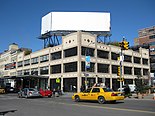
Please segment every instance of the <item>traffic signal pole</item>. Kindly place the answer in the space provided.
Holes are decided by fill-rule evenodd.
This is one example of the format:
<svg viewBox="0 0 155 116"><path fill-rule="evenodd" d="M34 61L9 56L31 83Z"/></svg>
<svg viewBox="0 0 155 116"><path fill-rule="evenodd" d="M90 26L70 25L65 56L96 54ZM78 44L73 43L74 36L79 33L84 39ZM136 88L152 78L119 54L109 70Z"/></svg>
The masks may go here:
<svg viewBox="0 0 155 116"><path fill-rule="evenodd" d="M121 82L122 76L122 63L123 59L122 50L121 48L120 55L120 92L122 92L122 80Z"/></svg>

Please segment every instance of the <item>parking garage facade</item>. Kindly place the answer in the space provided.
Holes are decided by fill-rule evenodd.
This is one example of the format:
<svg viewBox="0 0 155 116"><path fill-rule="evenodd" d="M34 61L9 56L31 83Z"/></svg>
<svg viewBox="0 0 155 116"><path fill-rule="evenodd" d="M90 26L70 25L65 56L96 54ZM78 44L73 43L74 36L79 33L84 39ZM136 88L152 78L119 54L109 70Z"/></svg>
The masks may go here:
<svg viewBox="0 0 155 116"><path fill-rule="evenodd" d="M119 83L117 73L117 69L119 65L118 59L119 55L120 47L109 45L102 43L97 43L97 36L93 35L89 33L78 31L79 32L72 33L62 37L62 44L57 46L45 48L41 50L26 55L22 52L17 54L16 65L16 69L10 69L10 76L29 75L33 75L44 76L48 77L47 84L51 89L58 88L66 92L70 92L79 91L85 86L86 80L86 74L87 76L87 83L89 87L93 86L95 82L96 83L105 83L105 85L115 90L119 87ZM123 84L135 84L135 79L140 75L147 80L150 69L149 65L149 51L140 47L139 51L127 50L123 51L124 58L123 65L123 74L124 80ZM86 67L85 59L86 55L90 55L90 67L86 70L85 65ZM55 81L60 78L59 82Z"/></svg>

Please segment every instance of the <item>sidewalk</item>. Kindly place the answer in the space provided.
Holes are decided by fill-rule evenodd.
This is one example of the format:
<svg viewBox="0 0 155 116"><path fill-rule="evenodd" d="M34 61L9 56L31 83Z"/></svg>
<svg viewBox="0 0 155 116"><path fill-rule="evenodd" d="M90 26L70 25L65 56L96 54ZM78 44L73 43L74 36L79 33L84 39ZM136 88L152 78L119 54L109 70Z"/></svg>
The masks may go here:
<svg viewBox="0 0 155 116"><path fill-rule="evenodd" d="M131 98L128 98L128 97L124 99L131 99L134 100L132 99L143 100L153 100L153 94L144 95L142 98L138 98L137 95L138 94L132 94ZM154 99L154 101L155 101L155 100Z"/></svg>

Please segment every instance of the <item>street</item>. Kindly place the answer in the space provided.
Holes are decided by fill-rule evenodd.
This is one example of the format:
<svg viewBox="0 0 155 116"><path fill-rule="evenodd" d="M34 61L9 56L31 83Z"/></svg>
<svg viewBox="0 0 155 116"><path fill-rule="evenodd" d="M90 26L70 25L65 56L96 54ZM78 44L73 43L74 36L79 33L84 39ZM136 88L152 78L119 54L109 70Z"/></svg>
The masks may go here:
<svg viewBox="0 0 155 116"><path fill-rule="evenodd" d="M78 103L71 100L71 98L67 96L65 98L64 96L47 98L34 98L28 99L22 98L18 98L16 94L1 94L0 97L0 112L10 110L16 110L18 111L8 113L4 116L81 116L108 116L129 116L133 115L140 116L155 116L155 101L153 100L141 100L127 99L123 101L119 101L115 104L108 103L104 104L99 104L96 102L87 102L89 101L78 102Z"/></svg>

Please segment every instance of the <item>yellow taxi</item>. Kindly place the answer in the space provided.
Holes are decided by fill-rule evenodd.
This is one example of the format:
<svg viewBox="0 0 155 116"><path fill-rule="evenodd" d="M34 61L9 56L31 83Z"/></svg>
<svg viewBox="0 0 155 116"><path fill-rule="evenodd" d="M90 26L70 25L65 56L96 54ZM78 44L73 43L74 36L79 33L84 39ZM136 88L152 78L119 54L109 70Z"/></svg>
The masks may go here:
<svg viewBox="0 0 155 116"><path fill-rule="evenodd" d="M76 103L77 102L84 100L88 100L97 101L101 104L105 103L106 101L110 101L114 103L118 100L124 100L124 96L123 93L119 92L114 92L112 89L103 87L91 87L93 88L88 88L88 89L82 92L76 93L72 96L72 101L73 99Z"/></svg>

